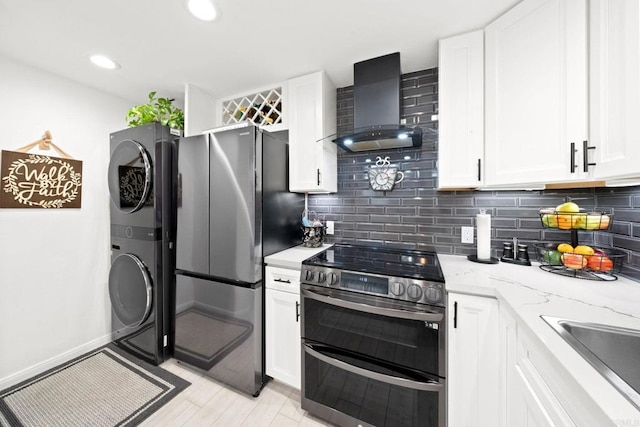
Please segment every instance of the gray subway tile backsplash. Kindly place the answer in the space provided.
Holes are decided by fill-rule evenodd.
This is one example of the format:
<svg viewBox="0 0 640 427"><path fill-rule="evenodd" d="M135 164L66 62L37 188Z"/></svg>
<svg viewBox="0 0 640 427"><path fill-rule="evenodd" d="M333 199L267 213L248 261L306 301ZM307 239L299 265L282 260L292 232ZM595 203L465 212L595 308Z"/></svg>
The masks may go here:
<svg viewBox="0 0 640 427"><path fill-rule="evenodd" d="M440 253L463 255L475 254L475 244L461 244L460 239L462 225L475 227L475 216L482 208L492 214L492 256L501 256L503 242L516 237L523 243L531 245L539 241L570 242L570 231L543 228L538 213L539 208L556 206L569 198L588 210L613 212L614 218L611 230L604 232L579 232L580 243L617 247L629 254L623 274L640 282L640 187L599 188L535 191L437 191L437 169L438 121L431 116L438 113L438 69L434 68L402 75L402 116L409 126L418 125L423 131L423 147L369 152L347 153L339 149L338 162L338 194L309 195L309 208L319 213L324 219L335 221L335 234L327 237L327 241L411 249L432 248ZM368 181L368 169L378 156L388 156L405 174L405 180L386 192L372 191ZM338 135L353 131L353 87L337 89ZM530 257L536 256L530 248Z"/></svg>

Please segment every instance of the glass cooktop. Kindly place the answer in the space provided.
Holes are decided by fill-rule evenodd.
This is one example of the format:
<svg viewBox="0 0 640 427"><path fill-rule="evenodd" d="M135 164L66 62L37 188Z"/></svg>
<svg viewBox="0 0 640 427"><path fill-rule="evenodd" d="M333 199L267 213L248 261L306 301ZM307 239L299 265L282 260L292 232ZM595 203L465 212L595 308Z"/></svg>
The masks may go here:
<svg viewBox="0 0 640 427"><path fill-rule="evenodd" d="M444 277L435 251L423 251L340 244L336 244L330 248L304 261L303 264L367 273L398 277L412 278L420 280L426 280L444 283Z"/></svg>

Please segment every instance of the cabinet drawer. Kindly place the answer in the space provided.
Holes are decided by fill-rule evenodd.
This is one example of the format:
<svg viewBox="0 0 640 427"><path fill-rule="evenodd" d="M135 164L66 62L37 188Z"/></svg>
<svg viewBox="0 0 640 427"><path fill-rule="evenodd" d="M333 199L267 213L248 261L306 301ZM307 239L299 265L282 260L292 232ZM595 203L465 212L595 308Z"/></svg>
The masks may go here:
<svg viewBox="0 0 640 427"><path fill-rule="evenodd" d="M265 284L266 288L279 290L281 291L299 294L300 290L300 270L266 266L266 277Z"/></svg>

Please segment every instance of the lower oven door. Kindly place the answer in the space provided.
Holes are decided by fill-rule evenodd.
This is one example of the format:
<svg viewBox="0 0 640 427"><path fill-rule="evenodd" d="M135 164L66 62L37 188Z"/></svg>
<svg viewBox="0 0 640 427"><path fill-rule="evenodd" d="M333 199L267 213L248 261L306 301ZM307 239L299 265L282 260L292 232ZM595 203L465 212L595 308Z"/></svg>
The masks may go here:
<svg viewBox="0 0 640 427"><path fill-rule="evenodd" d="M302 306L301 335L306 341L320 343L354 353L379 359L396 365L445 378L446 367L444 354L446 333L444 308L427 306L368 295L302 284L301 288Z"/></svg>
<svg viewBox="0 0 640 427"><path fill-rule="evenodd" d="M303 342L302 408L337 425L425 427L445 427L445 390L444 379L379 364L365 358L322 345Z"/></svg>

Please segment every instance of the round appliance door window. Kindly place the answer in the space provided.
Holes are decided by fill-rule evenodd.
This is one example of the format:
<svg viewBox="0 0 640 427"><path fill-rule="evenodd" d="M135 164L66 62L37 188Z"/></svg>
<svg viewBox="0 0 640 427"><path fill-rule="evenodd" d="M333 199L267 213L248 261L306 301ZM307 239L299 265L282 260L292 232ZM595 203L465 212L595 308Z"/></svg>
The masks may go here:
<svg viewBox="0 0 640 427"><path fill-rule="evenodd" d="M150 197L152 186L152 166L151 159L146 149L138 142L131 140L123 140L115 149L110 160L108 175L108 183L112 202L118 209L125 213L132 213L137 211L147 204L154 204Z"/></svg>
<svg viewBox="0 0 640 427"><path fill-rule="evenodd" d="M139 258L131 254L122 254L117 257L112 265L109 276L109 292L113 310L118 319L127 327L136 327L142 324L146 321L150 314L152 306L152 281L146 268Z"/></svg>

